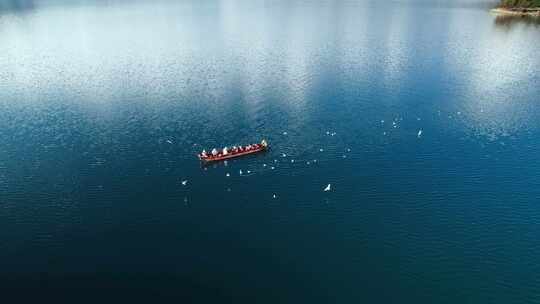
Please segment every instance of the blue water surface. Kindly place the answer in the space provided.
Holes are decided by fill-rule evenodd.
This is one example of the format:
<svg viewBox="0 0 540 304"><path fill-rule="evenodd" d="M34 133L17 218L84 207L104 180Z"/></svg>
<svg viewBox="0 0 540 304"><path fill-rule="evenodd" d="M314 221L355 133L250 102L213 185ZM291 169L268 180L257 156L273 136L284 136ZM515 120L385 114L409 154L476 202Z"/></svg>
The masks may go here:
<svg viewBox="0 0 540 304"><path fill-rule="evenodd" d="M237 303L540 303L540 55L540 21L500 18L489 13L490 1L194 1L26 1L0 1L0 289L17 299L82 301L153 302L169 298L178 302ZM195 156L201 149L257 142L266 137L272 148L265 154L203 167ZM322 191L330 183L333 191Z"/></svg>

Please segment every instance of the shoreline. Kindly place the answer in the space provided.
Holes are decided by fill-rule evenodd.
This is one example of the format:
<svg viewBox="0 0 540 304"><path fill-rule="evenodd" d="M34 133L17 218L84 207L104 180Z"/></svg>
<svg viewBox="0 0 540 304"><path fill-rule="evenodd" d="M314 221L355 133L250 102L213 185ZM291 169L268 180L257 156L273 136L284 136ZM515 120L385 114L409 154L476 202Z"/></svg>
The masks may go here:
<svg viewBox="0 0 540 304"><path fill-rule="evenodd" d="M509 8L500 7L492 9L491 8L490 12L498 15L511 16L517 16L526 17L524 16L539 17L540 19L540 8Z"/></svg>

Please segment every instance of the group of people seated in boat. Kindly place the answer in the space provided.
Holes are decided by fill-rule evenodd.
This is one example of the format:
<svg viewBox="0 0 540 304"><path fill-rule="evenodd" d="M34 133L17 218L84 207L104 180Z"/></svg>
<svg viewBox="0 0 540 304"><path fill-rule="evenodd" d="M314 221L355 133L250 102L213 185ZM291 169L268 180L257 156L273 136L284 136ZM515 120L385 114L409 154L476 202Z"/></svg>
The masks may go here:
<svg viewBox="0 0 540 304"><path fill-rule="evenodd" d="M263 140L260 144L251 144L244 147L240 146L234 146L231 148L226 147L224 148L220 151L215 148L209 153L208 153L204 150L200 153L200 158L217 158L229 155L234 154L259 150L263 147L266 147L267 145L266 141Z"/></svg>

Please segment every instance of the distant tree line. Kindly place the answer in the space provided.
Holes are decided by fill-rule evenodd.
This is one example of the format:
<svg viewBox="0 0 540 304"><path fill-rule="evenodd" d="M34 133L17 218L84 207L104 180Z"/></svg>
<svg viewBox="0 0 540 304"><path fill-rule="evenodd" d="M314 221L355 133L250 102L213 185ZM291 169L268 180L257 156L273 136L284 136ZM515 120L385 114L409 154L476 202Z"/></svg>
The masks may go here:
<svg viewBox="0 0 540 304"><path fill-rule="evenodd" d="M501 2L501 6L503 7L516 8L529 8L540 7L540 0L502 0Z"/></svg>

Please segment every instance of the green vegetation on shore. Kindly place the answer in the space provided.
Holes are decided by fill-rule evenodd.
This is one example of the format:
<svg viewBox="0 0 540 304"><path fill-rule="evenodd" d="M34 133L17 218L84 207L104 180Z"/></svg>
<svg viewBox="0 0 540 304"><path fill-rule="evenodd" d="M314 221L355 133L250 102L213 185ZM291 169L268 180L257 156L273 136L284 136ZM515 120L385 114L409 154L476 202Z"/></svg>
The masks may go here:
<svg viewBox="0 0 540 304"><path fill-rule="evenodd" d="M510 8L540 8L540 0L502 0L501 3L501 7Z"/></svg>

